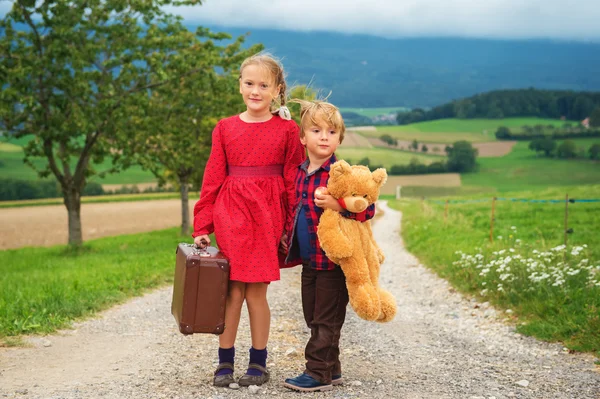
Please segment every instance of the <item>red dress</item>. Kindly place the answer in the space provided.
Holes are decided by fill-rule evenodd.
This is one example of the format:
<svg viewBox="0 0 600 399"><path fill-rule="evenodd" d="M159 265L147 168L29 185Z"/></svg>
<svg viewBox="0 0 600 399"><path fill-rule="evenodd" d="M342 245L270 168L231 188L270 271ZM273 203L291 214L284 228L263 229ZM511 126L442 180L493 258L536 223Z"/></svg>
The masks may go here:
<svg viewBox="0 0 600 399"><path fill-rule="evenodd" d="M279 243L286 226L291 225L295 195L295 178L298 166L305 160L305 152L299 138L299 128L295 122L285 120L276 115L266 122L248 123L243 121L237 115L219 121L213 132L211 153L206 166L199 200L194 207L194 237L214 232L219 248L229 260L231 268L230 280L245 282L268 282L280 279L278 252ZM271 171L282 170L276 175Z"/></svg>

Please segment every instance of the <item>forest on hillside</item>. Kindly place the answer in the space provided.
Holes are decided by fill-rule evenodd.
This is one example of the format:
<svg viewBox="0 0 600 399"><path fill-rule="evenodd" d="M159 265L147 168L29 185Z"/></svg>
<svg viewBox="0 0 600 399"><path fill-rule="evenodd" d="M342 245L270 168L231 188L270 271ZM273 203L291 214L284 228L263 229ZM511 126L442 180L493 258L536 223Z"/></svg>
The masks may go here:
<svg viewBox="0 0 600 399"><path fill-rule="evenodd" d="M522 90L498 90L480 94L446 103L427 110L416 108L410 111L397 113L397 121L400 125L424 121L451 118L469 119L474 118L487 118L498 119L510 117L535 117L559 119L561 118L573 121L580 121L589 117L600 105L600 92L580 92L570 91L540 90L531 88Z"/></svg>

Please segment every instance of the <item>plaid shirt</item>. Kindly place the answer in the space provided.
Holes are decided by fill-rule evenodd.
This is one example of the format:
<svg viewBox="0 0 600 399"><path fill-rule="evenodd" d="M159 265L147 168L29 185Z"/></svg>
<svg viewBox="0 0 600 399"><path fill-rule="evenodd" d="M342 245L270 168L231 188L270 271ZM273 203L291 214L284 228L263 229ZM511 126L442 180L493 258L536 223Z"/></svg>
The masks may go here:
<svg viewBox="0 0 600 399"><path fill-rule="evenodd" d="M293 224L288 232L288 244L289 252L285 263L298 263L300 257L299 246L295 236L299 213L303 206L307 220L309 233L310 251L309 249L311 267L318 270L331 270L335 268L336 264L329 260L324 251L320 246L317 234L317 228L320 217L324 210L314 204L314 193L317 188L326 186L329 178L329 173L331 165L337 160L334 154L330 159L323 164L320 168L308 174L309 159L307 160L298 167L298 172L296 178L296 197L295 214ZM345 211L340 214L345 217L363 222L372 219L375 213L375 204L371 204L365 211L357 214Z"/></svg>

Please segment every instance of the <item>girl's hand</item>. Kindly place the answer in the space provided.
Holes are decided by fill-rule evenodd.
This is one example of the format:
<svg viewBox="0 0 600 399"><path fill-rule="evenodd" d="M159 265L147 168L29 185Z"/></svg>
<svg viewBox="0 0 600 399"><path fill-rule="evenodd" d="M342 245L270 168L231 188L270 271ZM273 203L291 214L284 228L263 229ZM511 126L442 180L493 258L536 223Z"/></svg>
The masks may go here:
<svg viewBox="0 0 600 399"><path fill-rule="evenodd" d="M194 243L197 247L202 248L209 246L211 241L208 235L201 235L194 238Z"/></svg>
<svg viewBox="0 0 600 399"><path fill-rule="evenodd" d="M324 209L330 209L338 212L342 212L344 210L336 199L329 195L326 187L320 187L315 190L315 205Z"/></svg>
<svg viewBox="0 0 600 399"><path fill-rule="evenodd" d="M288 249L287 240L288 239L287 234L284 233L281 238L280 243L280 251L285 254L287 254Z"/></svg>

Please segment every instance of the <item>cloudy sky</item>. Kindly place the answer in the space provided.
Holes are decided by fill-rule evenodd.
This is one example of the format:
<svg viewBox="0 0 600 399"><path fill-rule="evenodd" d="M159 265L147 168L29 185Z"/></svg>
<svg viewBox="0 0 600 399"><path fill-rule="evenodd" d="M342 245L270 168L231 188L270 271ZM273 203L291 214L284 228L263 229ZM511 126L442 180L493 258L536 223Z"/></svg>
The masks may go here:
<svg viewBox="0 0 600 399"><path fill-rule="evenodd" d="M594 0L206 0L204 6L173 11L183 14L187 21L237 27L253 27L308 31L315 30L370 34L388 37L439 36L450 36L488 38L540 38L600 41L600 0Z"/></svg>
<svg viewBox="0 0 600 399"><path fill-rule="evenodd" d="M169 10L183 15L188 22L247 28L267 28L308 31L312 30L370 34L387 37L448 36L487 38L539 38L600 41L600 0L595 0L205 0L205 5L191 8L175 8ZM13 0L0 0L0 15L5 15Z"/></svg>

